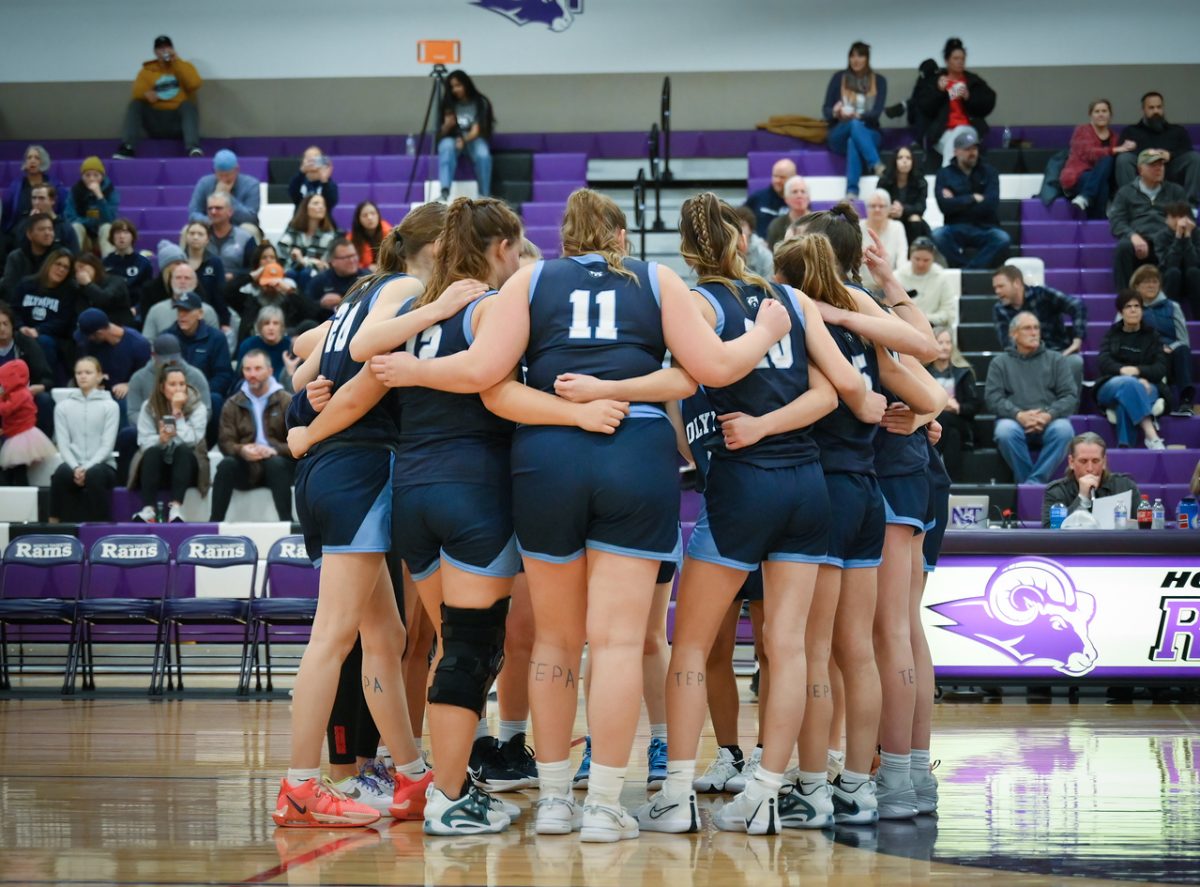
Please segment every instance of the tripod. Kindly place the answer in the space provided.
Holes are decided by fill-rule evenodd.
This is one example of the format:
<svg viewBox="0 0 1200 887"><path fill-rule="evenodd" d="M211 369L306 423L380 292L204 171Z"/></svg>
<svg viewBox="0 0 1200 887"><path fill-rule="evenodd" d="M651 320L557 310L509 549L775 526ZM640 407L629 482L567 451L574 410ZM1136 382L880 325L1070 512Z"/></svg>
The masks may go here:
<svg viewBox="0 0 1200 887"><path fill-rule="evenodd" d="M436 117L431 123L431 117L436 106L439 116L446 85L447 68L442 64L435 64L429 75L433 80L417 144L413 165L405 192L404 203L411 203L411 192L419 167L427 132L431 132L431 156L437 157L437 140L435 134L440 123Z"/></svg>

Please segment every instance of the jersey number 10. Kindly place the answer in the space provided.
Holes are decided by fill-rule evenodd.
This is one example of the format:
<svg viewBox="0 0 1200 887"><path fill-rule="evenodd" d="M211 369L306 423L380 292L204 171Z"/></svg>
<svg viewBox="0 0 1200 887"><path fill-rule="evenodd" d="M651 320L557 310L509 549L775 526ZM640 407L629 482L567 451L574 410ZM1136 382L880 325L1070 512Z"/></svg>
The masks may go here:
<svg viewBox="0 0 1200 887"><path fill-rule="evenodd" d="M793 366L794 358L791 338L789 333L773 345L764 356L756 365L755 369L788 369ZM754 326L754 322L747 317L745 321L745 332L750 332Z"/></svg>
<svg viewBox="0 0 1200 887"><path fill-rule="evenodd" d="M572 317L568 335L569 339L584 339L617 340L617 332L615 314L615 290L607 290L596 293L594 297L598 308L599 322L593 329L591 325L591 304L593 296L588 290L578 289L571 292L569 297L572 308Z"/></svg>

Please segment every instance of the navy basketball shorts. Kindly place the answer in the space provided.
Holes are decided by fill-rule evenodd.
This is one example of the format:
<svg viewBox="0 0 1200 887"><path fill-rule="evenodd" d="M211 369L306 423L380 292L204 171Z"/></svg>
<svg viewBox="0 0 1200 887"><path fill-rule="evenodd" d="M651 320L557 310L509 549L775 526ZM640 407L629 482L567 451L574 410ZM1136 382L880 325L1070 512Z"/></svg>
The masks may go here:
<svg viewBox="0 0 1200 887"><path fill-rule="evenodd" d="M923 469L913 474L891 477L879 477L878 482L883 495L886 512L886 523L890 525L901 525L913 528L914 535L925 531L929 506L929 480L927 471Z"/></svg>
<svg viewBox="0 0 1200 887"><path fill-rule="evenodd" d="M730 460L713 459L708 472L703 506L689 542L688 557L749 572L757 569L763 561L823 564L827 553L830 505L819 461L793 466L766 468Z"/></svg>
<svg viewBox="0 0 1200 887"><path fill-rule="evenodd" d="M520 553L526 558L553 563L569 563L590 550L661 561L678 561L680 552L678 459L672 425L660 418L626 419L612 436L572 428L551 426L522 426L514 433L512 450L514 520Z"/></svg>
<svg viewBox="0 0 1200 887"><path fill-rule="evenodd" d="M763 601L764 596L763 587L762 571L761 566L748 574L742 586L738 591L737 598L750 603Z"/></svg>
<svg viewBox="0 0 1200 887"><path fill-rule="evenodd" d="M949 519L949 506L950 480L944 471L929 470L930 503L927 510L926 531L923 543L924 572L933 572L936 567Z"/></svg>
<svg viewBox="0 0 1200 887"><path fill-rule="evenodd" d="M397 523L395 540L398 551L416 582L426 579L438 569L442 560L466 572L488 577L511 578L519 571L520 561L513 530L511 488L507 483L494 485L484 484L439 482L430 484L395 486L392 505L402 517Z"/></svg>
<svg viewBox="0 0 1200 887"><path fill-rule="evenodd" d="M346 445L325 449L300 460L295 475L295 500L308 554L314 565L319 565L324 554L389 552L391 545L392 496L391 481L393 454L387 448Z"/></svg>
<svg viewBox="0 0 1200 887"><path fill-rule="evenodd" d="M878 480L871 474L836 472L826 474L825 481L830 502L836 504L837 513L830 526L828 552L825 563L843 569L876 568L881 564L886 522L886 508Z"/></svg>
<svg viewBox="0 0 1200 887"><path fill-rule="evenodd" d="M673 582L677 571L678 565L675 561L661 561L656 581L656 585Z"/></svg>

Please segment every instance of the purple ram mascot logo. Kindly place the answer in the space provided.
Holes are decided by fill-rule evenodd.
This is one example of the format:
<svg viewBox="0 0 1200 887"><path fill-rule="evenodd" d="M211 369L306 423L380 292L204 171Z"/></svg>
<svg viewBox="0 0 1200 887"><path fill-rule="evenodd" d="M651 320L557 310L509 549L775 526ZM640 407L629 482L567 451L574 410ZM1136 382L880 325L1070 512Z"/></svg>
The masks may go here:
<svg viewBox="0 0 1200 887"><path fill-rule="evenodd" d="M582 3L578 0L472 0L471 4L494 12L507 18L519 26L534 23L545 24L552 32L563 32L573 23L575 13L582 12Z"/></svg>
<svg viewBox="0 0 1200 887"><path fill-rule="evenodd" d="M1089 636L1089 626L1095 614L1095 597L1078 590L1062 566L1055 561L1036 557L1025 557L1001 565L989 579L983 596L933 605L929 608L957 624L939 626L948 631L976 640L1002 652L1020 665L1032 667L1050 667L1071 677L1083 676L1096 666L1097 652Z"/></svg>

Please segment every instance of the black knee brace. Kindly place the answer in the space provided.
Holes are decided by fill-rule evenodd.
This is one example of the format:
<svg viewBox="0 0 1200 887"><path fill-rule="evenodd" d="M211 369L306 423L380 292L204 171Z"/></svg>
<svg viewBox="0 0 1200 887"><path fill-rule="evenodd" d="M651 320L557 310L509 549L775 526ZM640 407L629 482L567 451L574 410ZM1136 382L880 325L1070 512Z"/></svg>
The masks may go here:
<svg viewBox="0 0 1200 887"><path fill-rule="evenodd" d="M451 705L464 708L477 713L483 713L490 687L503 664L505 628L510 598L505 597L487 609L460 608L441 604L442 631L441 635L442 653L428 695L428 703Z"/></svg>

